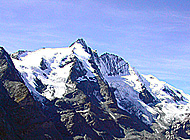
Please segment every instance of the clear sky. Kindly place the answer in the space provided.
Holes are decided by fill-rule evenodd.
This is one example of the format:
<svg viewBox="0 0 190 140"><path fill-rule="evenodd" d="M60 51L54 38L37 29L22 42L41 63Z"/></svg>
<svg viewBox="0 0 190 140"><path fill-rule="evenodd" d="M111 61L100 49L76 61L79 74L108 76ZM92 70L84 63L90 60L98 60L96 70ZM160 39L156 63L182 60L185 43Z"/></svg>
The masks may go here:
<svg viewBox="0 0 190 140"><path fill-rule="evenodd" d="M119 55L124 58L142 74L151 74L157 77L158 79L163 80L185 92L190 94L190 0L105 0L0 0L0 45L4 46L10 53L20 49L35 50L44 47L65 47L69 45L78 38L84 38L89 46L98 50L99 54L108 51Z"/></svg>

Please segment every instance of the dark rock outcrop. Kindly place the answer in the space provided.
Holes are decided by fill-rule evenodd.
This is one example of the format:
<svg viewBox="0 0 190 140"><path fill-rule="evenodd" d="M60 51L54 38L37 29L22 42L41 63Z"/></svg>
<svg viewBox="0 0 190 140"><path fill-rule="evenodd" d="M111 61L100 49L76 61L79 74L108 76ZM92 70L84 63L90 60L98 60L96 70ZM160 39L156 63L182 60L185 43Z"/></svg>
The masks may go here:
<svg viewBox="0 0 190 140"><path fill-rule="evenodd" d="M177 94L175 94L175 92L167 87L165 87L164 86L163 91L170 95L173 99L173 100L177 102L178 101L179 101L183 100L182 96L180 97L179 98ZM179 94L181 93L179 91L175 91Z"/></svg>
<svg viewBox="0 0 190 140"><path fill-rule="evenodd" d="M139 94L139 98L145 103L148 104L149 103L153 103L154 99L154 98L148 90L147 90L145 86L142 86L142 90Z"/></svg>
<svg viewBox="0 0 190 140"><path fill-rule="evenodd" d="M40 67L42 70L46 70L48 68L46 62L46 61L43 57L40 63Z"/></svg>

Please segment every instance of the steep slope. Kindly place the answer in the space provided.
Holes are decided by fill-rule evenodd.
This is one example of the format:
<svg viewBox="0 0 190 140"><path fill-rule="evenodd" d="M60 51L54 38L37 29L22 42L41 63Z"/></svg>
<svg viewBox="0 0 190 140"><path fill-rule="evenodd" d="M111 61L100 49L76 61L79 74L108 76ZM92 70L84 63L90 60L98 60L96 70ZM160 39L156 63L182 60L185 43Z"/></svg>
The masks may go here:
<svg viewBox="0 0 190 140"><path fill-rule="evenodd" d="M48 48L38 50L34 52L23 51L12 54L13 61L17 69L20 73L26 85L29 89L32 95L42 106L42 110L47 117L54 122L56 128L60 133L63 136L68 139L70 138L109 139L149 139L153 138L162 139L174 137L182 137L189 138L188 127L189 96L167 84L159 81L154 77L141 75L122 58L114 54L106 53L100 56L98 56L97 52L88 47L83 39L79 39L67 48L58 48L54 49ZM179 126L185 126L185 129L174 127L180 123L183 119L183 123ZM82 129L78 128L83 125Z"/></svg>
<svg viewBox="0 0 190 140"><path fill-rule="evenodd" d="M15 68L13 63L8 53L1 46L0 51L0 139L9 139L13 140L24 139L48 139L46 138L62 139L61 135L59 133L56 129L53 123L49 120L47 118L42 112L40 108L41 105L34 100L24 83L18 72Z"/></svg>

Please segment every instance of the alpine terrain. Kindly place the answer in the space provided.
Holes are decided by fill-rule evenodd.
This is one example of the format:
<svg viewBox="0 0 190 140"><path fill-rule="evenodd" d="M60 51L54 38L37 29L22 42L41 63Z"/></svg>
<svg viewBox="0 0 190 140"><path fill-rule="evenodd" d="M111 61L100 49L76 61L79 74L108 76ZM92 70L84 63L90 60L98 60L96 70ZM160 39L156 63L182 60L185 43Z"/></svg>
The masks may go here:
<svg viewBox="0 0 190 140"><path fill-rule="evenodd" d="M35 51L19 51L9 55L2 46L0 49L0 139L6 139L15 140L19 139L36 140L42 140L49 139L54 140L71 139L78 140L110 140L115 139L122 140L150 140L175 140L190 139L190 96L182 91L173 87L165 82L160 81L155 77L151 75L142 75L125 60L117 55L109 53L105 53L99 56L97 52L88 46L83 39L79 39L66 48L45 48Z"/></svg>

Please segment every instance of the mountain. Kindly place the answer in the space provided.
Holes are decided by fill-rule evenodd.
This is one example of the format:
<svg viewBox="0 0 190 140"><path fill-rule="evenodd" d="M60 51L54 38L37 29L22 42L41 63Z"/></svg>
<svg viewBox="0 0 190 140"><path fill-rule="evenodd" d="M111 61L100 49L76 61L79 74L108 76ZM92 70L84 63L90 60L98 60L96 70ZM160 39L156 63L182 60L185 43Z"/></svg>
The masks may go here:
<svg viewBox="0 0 190 140"><path fill-rule="evenodd" d="M9 56L3 48L1 48L0 65L1 85L0 98L1 104L0 108L3 115L0 116L2 129L0 134L0 138L7 139L23 139L95 139L104 139L108 140L113 139L190 139L190 96L164 82L160 81L155 77L151 75L143 75L138 72L127 61L115 54L105 53L99 56L96 50L89 47L83 39L79 39L66 48L44 48L33 52L29 51L19 51ZM15 114L13 107L17 109ZM25 133L19 133L25 130Z"/></svg>

